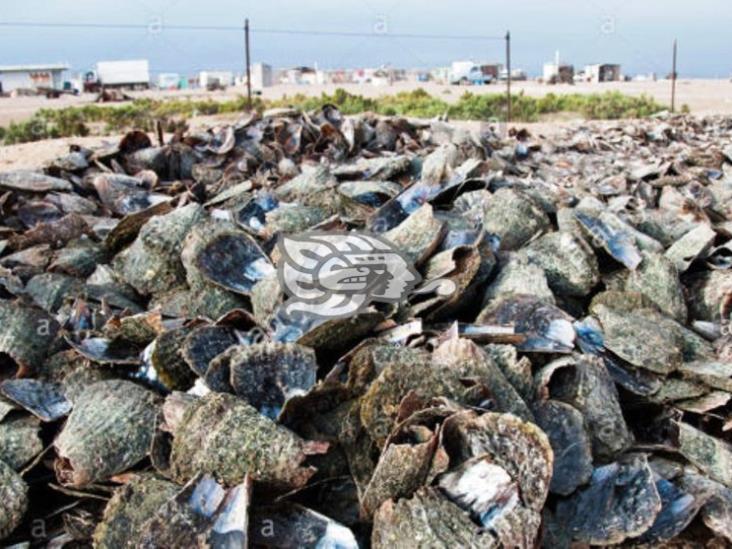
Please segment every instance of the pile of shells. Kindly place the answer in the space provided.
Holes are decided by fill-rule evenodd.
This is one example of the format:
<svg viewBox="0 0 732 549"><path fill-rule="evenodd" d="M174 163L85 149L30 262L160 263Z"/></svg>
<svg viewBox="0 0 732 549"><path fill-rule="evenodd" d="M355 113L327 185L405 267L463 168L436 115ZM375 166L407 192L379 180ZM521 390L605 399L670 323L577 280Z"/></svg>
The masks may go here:
<svg viewBox="0 0 732 549"><path fill-rule="evenodd" d="M0 172L0 538L8 545L67 547L434 547L727 546L732 536L732 119L671 117L580 128L546 139L523 131L466 130L443 123L367 116L347 117L328 104L314 114L281 109L197 134L180 132L158 145L139 130L100 150L77 148L36 172ZM277 279L279 237L313 230L378 232L412 261L422 277L421 287L398 303L374 303L352 317L299 322L281 312L285 297ZM450 280L456 292L434 291L438 280Z"/></svg>

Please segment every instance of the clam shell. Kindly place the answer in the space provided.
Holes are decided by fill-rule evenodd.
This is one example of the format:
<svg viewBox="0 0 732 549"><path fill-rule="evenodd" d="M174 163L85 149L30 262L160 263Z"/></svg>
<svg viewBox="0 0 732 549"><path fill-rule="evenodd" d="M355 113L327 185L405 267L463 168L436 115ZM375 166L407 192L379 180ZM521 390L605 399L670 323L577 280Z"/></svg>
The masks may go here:
<svg viewBox="0 0 732 549"><path fill-rule="evenodd" d="M403 440L393 438L385 447L374 470L373 474L361 498L361 505L365 516L371 516L386 500L409 497L419 488L428 484L434 475L433 466L433 459L439 443L439 430L429 434L427 440L423 440L415 436L415 440L409 440L406 435Z"/></svg>
<svg viewBox="0 0 732 549"><path fill-rule="evenodd" d="M265 416L276 419L287 399L304 394L315 385L318 366L314 351L301 345L277 343L257 343L250 345L233 347L228 350L231 385L235 393L257 409Z"/></svg>
<svg viewBox="0 0 732 549"><path fill-rule="evenodd" d="M250 294L253 287L257 282L274 272L274 268L254 240L243 233L221 234L206 244L196 257L196 265L202 276L211 282L225 289L246 295Z"/></svg>
<svg viewBox="0 0 732 549"><path fill-rule="evenodd" d="M103 204L115 214L124 215L139 212L148 208L154 204L150 191L143 186L143 181L137 178L119 174L100 174L94 178L93 184Z"/></svg>
<svg viewBox="0 0 732 549"><path fill-rule="evenodd" d="M689 231L665 251L665 257L669 259L680 273L686 271L695 260L709 251L716 237L716 232L705 224L701 224L697 227Z"/></svg>
<svg viewBox="0 0 732 549"><path fill-rule="evenodd" d="M54 421L66 415L71 411L72 405L67 399L58 385L50 383L46 383L33 379L16 379L3 381L0 385L0 394L7 399L14 402L43 421L48 422Z"/></svg>
<svg viewBox="0 0 732 549"><path fill-rule="evenodd" d="M21 522L25 514L28 507L28 487L21 477L10 467L0 459L0 500L4 503L0 507L0 540L6 538Z"/></svg>
<svg viewBox="0 0 732 549"><path fill-rule="evenodd" d="M633 442L633 438L623 416L618 394L612 379L600 358L587 355L580 355L576 357L563 358L552 362L536 374L536 396L545 395L570 405L582 414L591 441L593 454L596 459L606 461L630 447Z"/></svg>
<svg viewBox="0 0 732 549"><path fill-rule="evenodd" d="M503 467L494 463L489 456L482 456L468 460L455 469L441 476L439 480L439 485L443 493L451 500L470 513L474 521L478 522L485 530L494 534L501 546L529 547L534 544L541 524L541 517L538 512L526 508L521 504L519 487Z"/></svg>
<svg viewBox="0 0 732 549"><path fill-rule="evenodd" d="M432 208L429 204L425 204L395 228L387 232L383 236L408 258L410 262L419 265L436 249L445 233L445 224L434 217Z"/></svg>
<svg viewBox="0 0 732 549"><path fill-rule="evenodd" d="M238 485L249 473L254 480L281 488L303 486L315 472L314 468L300 465L307 456L326 452L327 443L305 441L285 428L260 415L257 410L232 395L212 393L202 397L187 410L174 436L171 458L171 475L178 481L187 481L200 472L213 475L227 486Z"/></svg>
<svg viewBox="0 0 732 549"><path fill-rule="evenodd" d="M157 377L164 386L171 390L187 390L191 388L196 379L194 373L182 355L181 348L191 332L188 328L184 327L167 331L156 338L150 351L150 362L154 369Z"/></svg>
<svg viewBox="0 0 732 549"><path fill-rule="evenodd" d="M673 483L660 477L655 483L661 500L662 507L651 527L636 541L640 543L656 544L668 541L680 534L690 523L694 519L704 502L702 498L696 497L680 489Z"/></svg>
<svg viewBox="0 0 732 549"><path fill-rule="evenodd" d="M372 538L372 547L378 549L416 547L497 547L499 543L493 533L481 528L457 505L444 497L434 488L421 488L412 498L386 501L375 514Z"/></svg>
<svg viewBox="0 0 732 549"><path fill-rule="evenodd" d="M595 247L601 247L615 259L631 270L635 269L642 261L642 257L632 234L626 229L626 225L613 214L606 212L596 215L587 212L575 211L574 215L586 236Z"/></svg>
<svg viewBox="0 0 732 549"><path fill-rule="evenodd" d="M519 486L523 503L529 509L540 511L548 494L551 478L554 458L550 443L545 433L534 424L523 420L513 415L488 412L480 416L471 410L455 414L445 421L443 429L444 444L451 458L463 462L471 458L488 454L492 462L504 469Z"/></svg>
<svg viewBox="0 0 732 549"><path fill-rule="evenodd" d="M53 191L60 191L67 192L73 190L72 184L65 180L35 172L27 171L0 172L0 188L8 190L12 190L25 192L42 193Z"/></svg>
<svg viewBox="0 0 732 549"><path fill-rule="evenodd" d="M78 214L73 213L65 216L59 219L44 223L39 223L33 228L20 235L14 236L9 239L8 244L13 250L24 250L39 245L50 244L56 247L60 247L86 234L90 234L91 230L85 219Z"/></svg>
<svg viewBox="0 0 732 549"><path fill-rule="evenodd" d="M191 204L164 215L155 216L149 219L141 229L133 244L116 256L114 263L115 269L125 281L143 295L169 290L181 284L186 279L180 256L184 238L191 228L205 214L198 204Z"/></svg>
<svg viewBox="0 0 732 549"><path fill-rule="evenodd" d="M550 225L548 217L534 201L525 194L515 190L504 188L497 191L490 197L484 207L483 220L483 226L485 230L496 235L500 238L500 246L502 250L515 250L521 247L537 234L548 229Z"/></svg>
<svg viewBox="0 0 732 549"><path fill-rule="evenodd" d="M671 260L659 254L648 253L644 252L642 261L635 270L629 273L624 285L624 291L639 292L646 296L664 313L682 323L686 322L687 310L683 287L680 281L678 271Z"/></svg>
<svg viewBox="0 0 732 549"><path fill-rule="evenodd" d="M732 445L709 435L683 422L678 424L679 451L686 458L714 480L719 482L732 489Z"/></svg>
<svg viewBox="0 0 732 549"><path fill-rule="evenodd" d="M230 347L239 343L239 339L232 328L221 326L202 326L192 330L187 336L180 351L181 355L193 372L200 376L205 375L211 361Z"/></svg>
<svg viewBox="0 0 732 549"><path fill-rule="evenodd" d="M477 316L476 323L487 325L504 325L513 326L516 333L524 335L525 339L516 346L520 350L530 352L554 352L567 353L572 351L574 343L575 335L571 317L560 309L534 296L516 294L503 297L492 302Z"/></svg>
<svg viewBox="0 0 732 549"><path fill-rule="evenodd" d="M616 544L645 533L654 523L662 507L662 502L646 459L645 455L631 454L618 461L594 469L589 486L580 489L567 499L560 501L557 507L557 515L566 519L564 526L572 539L578 542L593 544Z"/></svg>
<svg viewBox="0 0 732 549"><path fill-rule="evenodd" d="M42 310L16 303L5 301L0 301L0 377L6 377L28 372L40 366L46 355L59 329L59 324Z"/></svg>
<svg viewBox="0 0 732 549"><path fill-rule="evenodd" d="M548 436L555 458L550 488L550 492L566 496L588 481L593 472L591 442L586 429L583 415L575 407L560 401L551 399L537 404L533 409L537 424Z"/></svg>
<svg viewBox="0 0 732 549"><path fill-rule="evenodd" d="M76 399L73 410L54 444L58 456L55 466L58 481L67 486L80 487L124 471L135 465L148 454L158 412L158 397L153 393L131 382L122 380L109 380L95 383L86 388Z"/></svg>
<svg viewBox="0 0 732 549"><path fill-rule="evenodd" d="M117 489L105 507L103 519L97 526L94 533L94 543L96 547L111 549L120 547L131 548L136 547L139 542L139 534L142 527L160 507L177 494L179 488L175 483L149 476L139 476Z"/></svg>
<svg viewBox="0 0 732 549"><path fill-rule="evenodd" d="M297 504L287 503L265 506L260 507L256 506L252 509L251 526L251 542L253 546L274 547L337 547L341 549L358 549L359 545L352 531L345 526L321 514Z"/></svg>
<svg viewBox="0 0 732 549"><path fill-rule="evenodd" d="M599 268L596 256L586 242L581 238L571 233L559 231L546 234L529 244L523 251L531 262L539 266L544 270L548 284L552 291L562 295L577 296L586 296L599 281Z"/></svg>
<svg viewBox="0 0 732 549"><path fill-rule="evenodd" d="M12 416L0 422L0 461L2 461L13 469L18 470L43 450L43 444L40 437L40 422L35 418L28 416Z"/></svg>
<svg viewBox="0 0 732 549"><path fill-rule="evenodd" d="M483 304L487 305L500 297L509 297L517 295L531 295L549 304L555 304L554 296L548 285L547 277L543 268L530 262L527 258L514 253L505 265L504 264L493 281L487 288L484 297Z"/></svg>

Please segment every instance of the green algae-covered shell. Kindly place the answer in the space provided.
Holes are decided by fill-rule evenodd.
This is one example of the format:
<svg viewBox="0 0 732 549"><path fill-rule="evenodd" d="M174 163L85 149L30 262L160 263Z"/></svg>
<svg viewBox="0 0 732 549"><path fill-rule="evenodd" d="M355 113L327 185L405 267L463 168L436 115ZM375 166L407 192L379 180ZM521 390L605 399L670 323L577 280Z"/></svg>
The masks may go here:
<svg viewBox="0 0 732 549"><path fill-rule="evenodd" d="M629 273L625 283L625 291L640 292L650 299L662 312L682 323L686 321L687 309L684 297L684 290L679 278L678 270L671 260L662 255L648 252L643 252L643 260L637 268Z"/></svg>
<svg viewBox="0 0 732 549"><path fill-rule="evenodd" d="M513 189L503 188L496 191L487 201L484 211L484 230L497 235L501 238L500 248L504 250L516 250L526 243L539 232L547 230L550 226L549 218L535 202L528 195Z"/></svg>
<svg viewBox="0 0 732 549"><path fill-rule="evenodd" d="M0 459L12 468L18 470L43 450L43 444L39 435L40 429L40 421L32 416L24 415L22 416L13 416L0 421Z"/></svg>
<svg viewBox="0 0 732 549"><path fill-rule="evenodd" d="M172 482L149 476L140 476L133 478L125 485L117 489L105 508L102 520L98 525L94 534L94 546L103 549L132 548L137 546L138 540L137 536L142 526L166 501L175 496L180 487Z"/></svg>
<svg viewBox="0 0 732 549"><path fill-rule="evenodd" d="M381 371L378 376L371 384L361 400L360 413L361 422L373 440L382 447L392 429L397 416L398 406L402 399L412 390L423 397L446 396L450 398L458 398L466 392L457 376L450 376L448 368L433 364L430 355L423 350L405 349L404 352L392 357L392 361L379 364Z"/></svg>
<svg viewBox="0 0 732 549"><path fill-rule="evenodd" d="M554 457L549 440L545 433L534 424L523 420L511 414L489 413L479 415L471 410L452 415L444 424L443 440L451 456L462 461L485 454L491 456L493 462L502 467L519 485L523 501L527 507L539 512L543 506L547 496L551 479Z"/></svg>
<svg viewBox="0 0 732 549"><path fill-rule="evenodd" d="M606 461L629 448L633 442L633 438L624 418L616 387L602 360L591 355L573 355L572 357L562 358L548 364L536 374L536 393L538 397L545 395L568 404L581 412L587 432L591 441L593 454L597 459Z"/></svg>
<svg viewBox="0 0 732 549"><path fill-rule="evenodd" d="M14 368L4 360L0 365L0 378L30 371L36 368L40 367L59 329L58 323L50 316L40 309L2 300L0 304L0 355L6 355L15 363Z"/></svg>
<svg viewBox="0 0 732 549"><path fill-rule="evenodd" d="M391 243L408 258L410 262L418 265L422 263L433 253L445 234L445 223L434 217L432 206L426 203L395 228L383 234L384 238Z"/></svg>
<svg viewBox="0 0 732 549"><path fill-rule="evenodd" d="M96 382L85 389L78 397L66 424L54 443L58 456L55 466L58 481L65 485L78 487L100 480L105 480L113 475L127 470L148 455L152 440L159 408L159 398L153 393L129 381L121 380Z"/></svg>
<svg viewBox="0 0 732 549"><path fill-rule="evenodd" d="M21 477L8 465L0 459L0 503L0 539L7 537L20 523L28 507L28 487Z"/></svg>
<svg viewBox="0 0 732 549"><path fill-rule="evenodd" d="M324 453L328 445L324 443L306 441L258 413L256 409L231 394L209 393L188 407L174 435L171 457L171 474L176 481L185 482L198 473L209 473L228 486L241 483L248 473L255 480L281 487L295 487L304 485L315 472L314 468L300 465L308 455Z"/></svg>
<svg viewBox="0 0 732 549"><path fill-rule="evenodd" d="M458 506L442 496L435 488L422 488L412 498L386 501L375 514L371 545L375 549L409 549L417 547L441 547L492 548L500 546L494 536L488 531L484 531Z"/></svg>
<svg viewBox="0 0 732 549"><path fill-rule="evenodd" d="M541 515L537 510L525 507L522 503L518 484L505 469L496 463L489 454L469 459L439 478L439 485L442 492L446 497L470 514L473 519L482 525L483 529L496 536L501 547L530 547L535 544L541 523Z"/></svg>
<svg viewBox="0 0 732 549"><path fill-rule="evenodd" d="M597 259L591 247L581 238L569 232L558 231L545 234L527 246L522 252L534 263L544 269L549 286L556 294L575 296L586 296L599 281L599 268Z"/></svg>
<svg viewBox="0 0 732 549"><path fill-rule="evenodd" d="M180 255L183 245L183 241L193 225L206 214L199 204L190 204L166 214L153 217L144 224L132 245L116 256L113 264L123 279L143 295L169 290L181 284L186 278Z"/></svg>

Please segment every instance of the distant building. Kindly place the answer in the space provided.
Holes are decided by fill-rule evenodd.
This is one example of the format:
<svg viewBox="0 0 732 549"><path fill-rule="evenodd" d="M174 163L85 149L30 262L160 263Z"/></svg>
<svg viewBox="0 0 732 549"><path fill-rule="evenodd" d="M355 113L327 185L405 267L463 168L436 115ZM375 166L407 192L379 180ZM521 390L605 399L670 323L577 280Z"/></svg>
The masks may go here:
<svg viewBox="0 0 732 549"><path fill-rule="evenodd" d="M273 73L272 68L270 65L263 63L255 63L251 68L251 76L252 88L259 90L263 89L263 88L272 86L273 82Z"/></svg>
<svg viewBox="0 0 732 549"><path fill-rule="evenodd" d="M563 63L551 62L543 64L543 81L546 83L573 83L574 79L574 69L573 65Z"/></svg>
<svg viewBox="0 0 732 549"><path fill-rule="evenodd" d="M162 90L168 90L179 89L181 86L181 76L177 73L162 73L158 75L158 88Z"/></svg>
<svg viewBox="0 0 732 549"><path fill-rule="evenodd" d="M604 82L618 81L622 80L621 71L621 66L618 64L593 64L585 66L584 70L584 74L586 81L595 83Z"/></svg>
<svg viewBox="0 0 732 549"><path fill-rule="evenodd" d="M46 65L30 65L0 66L0 92L9 92L20 89L38 89L40 88L63 89L63 75L64 71L68 70L70 66L63 64L48 64Z"/></svg>
<svg viewBox="0 0 732 549"><path fill-rule="evenodd" d="M285 70L281 77L281 82L286 84L309 85L321 83L325 83L326 79L325 72L311 67L299 66L301 67L295 67Z"/></svg>
<svg viewBox="0 0 732 549"><path fill-rule="evenodd" d="M451 67L438 67L433 69L429 71L430 79L439 84L445 84L449 83Z"/></svg>
<svg viewBox="0 0 732 549"><path fill-rule="evenodd" d="M234 74L230 71L201 71L199 74L199 86L203 88L224 88L233 84L234 80Z"/></svg>
<svg viewBox="0 0 732 549"><path fill-rule="evenodd" d="M522 69L518 68L511 70L511 74L512 80L521 81L526 81L528 78L527 72ZM506 73L506 72L505 68L502 72L502 73Z"/></svg>

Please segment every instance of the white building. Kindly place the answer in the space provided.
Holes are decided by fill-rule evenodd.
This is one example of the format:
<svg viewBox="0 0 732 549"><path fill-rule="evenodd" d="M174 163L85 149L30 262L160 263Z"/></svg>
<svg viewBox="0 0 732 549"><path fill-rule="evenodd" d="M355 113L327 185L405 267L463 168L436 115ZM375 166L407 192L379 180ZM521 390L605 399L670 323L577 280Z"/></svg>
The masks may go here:
<svg viewBox="0 0 732 549"><path fill-rule="evenodd" d="M222 86L224 87L232 85L234 81L234 74L230 71L201 71L199 74L199 85L203 88L207 88L210 86Z"/></svg>
<svg viewBox="0 0 732 549"><path fill-rule="evenodd" d="M177 73L161 73L158 77L158 89L165 90L178 89L180 86L181 76Z"/></svg>
<svg viewBox="0 0 732 549"><path fill-rule="evenodd" d="M64 71L68 70L69 66L65 64L48 64L44 65L28 65L0 66L0 91L5 92L9 92L19 89L32 89L45 88L62 89L63 85L63 75Z"/></svg>
<svg viewBox="0 0 732 549"><path fill-rule="evenodd" d="M272 68L270 65L263 63L255 63L251 68L251 84L253 89L260 90L266 87L272 86L273 82L273 73Z"/></svg>
<svg viewBox="0 0 732 549"><path fill-rule="evenodd" d="M622 80L621 67L619 64L594 64L590 65L585 65L584 72L585 79L589 82L597 83L602 82L618 81Z"/></svg>

